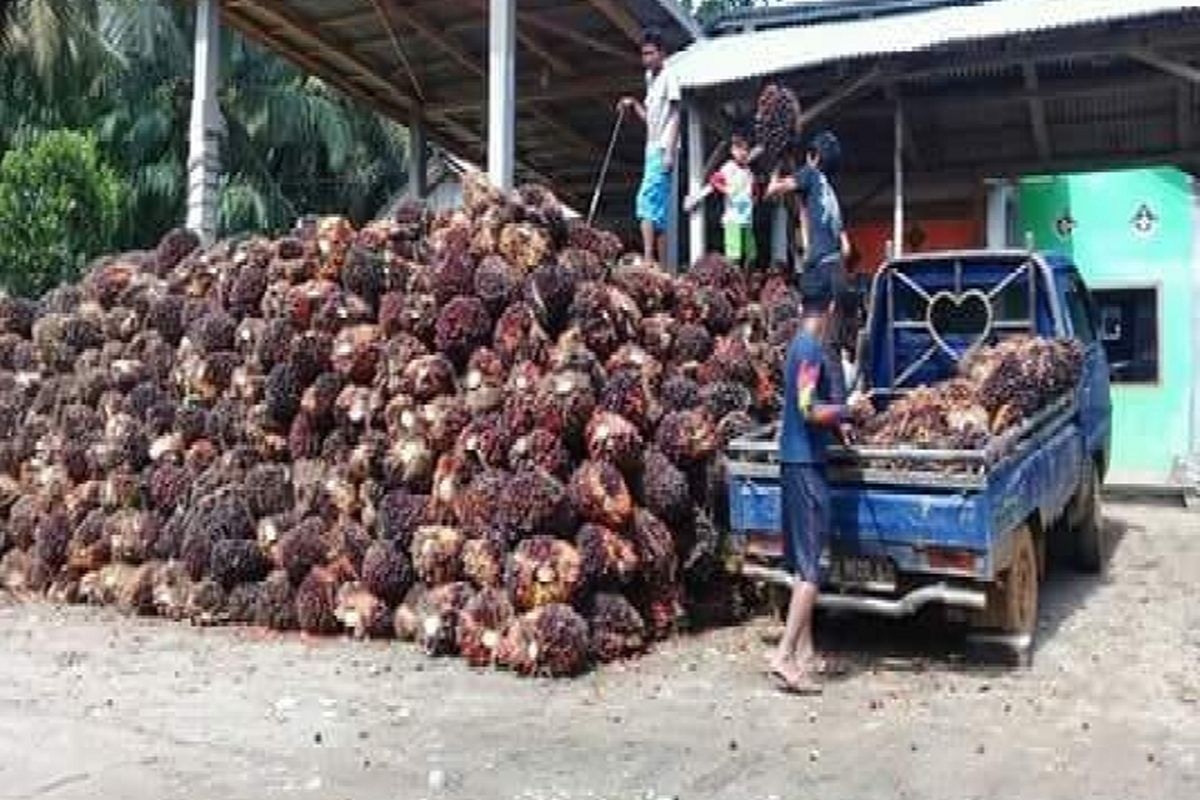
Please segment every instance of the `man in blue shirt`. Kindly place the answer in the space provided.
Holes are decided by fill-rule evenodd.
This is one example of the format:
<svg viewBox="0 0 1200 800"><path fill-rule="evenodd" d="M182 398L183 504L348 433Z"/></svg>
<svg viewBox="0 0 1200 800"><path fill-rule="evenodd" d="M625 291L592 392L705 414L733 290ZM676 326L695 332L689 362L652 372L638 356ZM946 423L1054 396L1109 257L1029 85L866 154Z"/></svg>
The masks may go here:
<svg viewBox="0 0 1200 800"><path fill-rule="evenodd" d="M830 494L825 474L825 451L834 431L845 422L871 413L870 402L860 395L851 396L849 406L831 402L831 381L823 349L833 302L831 283L811 280L803 302L801 327L789 345L785 366L783 409L779 448L781 467L782 514L785 564L793 577L793 588L783 637L775 654L768 660L771 673L785 690L796 692L819 691L812 674L821 671L812 642L812 619L819 587L819 559L828 539L831 520Z"/></svg>

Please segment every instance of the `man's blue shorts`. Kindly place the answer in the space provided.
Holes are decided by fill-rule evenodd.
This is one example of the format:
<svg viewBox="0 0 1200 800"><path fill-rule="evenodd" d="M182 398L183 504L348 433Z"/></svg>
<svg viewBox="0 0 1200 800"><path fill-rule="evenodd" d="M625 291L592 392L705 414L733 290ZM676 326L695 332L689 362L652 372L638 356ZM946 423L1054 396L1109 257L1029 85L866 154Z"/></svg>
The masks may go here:
<svg viewBox="0 0 1200 800"><path fill-rule="evenodd" d="M636 199L636 216L639 221L650 221L656 231L664 231L667 223L668 197L670 193L671 173L665 168L663 148L655 146L647 149L645 156L645 168Z"/></svg>
<svg viewBox="0 0 1200 800"><path fill-rule="evenodd" d="M782 521L784 537L784 560L788 571L802 581L815 584L820 583L819 568L820 556L829 539L831 523L830 493L823 465L784 463L781 467Z"/></svg>

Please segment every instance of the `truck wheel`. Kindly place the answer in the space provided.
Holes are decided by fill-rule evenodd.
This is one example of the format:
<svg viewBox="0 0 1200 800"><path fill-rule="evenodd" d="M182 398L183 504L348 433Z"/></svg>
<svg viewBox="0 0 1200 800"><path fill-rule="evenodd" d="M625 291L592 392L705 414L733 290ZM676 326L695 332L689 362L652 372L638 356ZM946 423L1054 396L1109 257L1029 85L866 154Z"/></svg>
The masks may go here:
<svg viewBox="0 0 1200 800"><path fill-rule="evenodd" d="M1008 635L1032 636L1037 622L1039 594L1038 563L1032 534L1027 526L1023 526L1014 533L1012 561L1007 571L1001 575L995 587L989 591L986 618L990 626Z"/></svg>
<svg viewBox="0 0 1200 800"><path fill-rule="evenodd" d="M1073 533L1075 564L1080 570L1091 573L1099 573L1103 571L1108 559L1109 541L1102 521L1100 478L1097 468L1093 465L1085 476L1075 501L1075 513Z"/></svg>

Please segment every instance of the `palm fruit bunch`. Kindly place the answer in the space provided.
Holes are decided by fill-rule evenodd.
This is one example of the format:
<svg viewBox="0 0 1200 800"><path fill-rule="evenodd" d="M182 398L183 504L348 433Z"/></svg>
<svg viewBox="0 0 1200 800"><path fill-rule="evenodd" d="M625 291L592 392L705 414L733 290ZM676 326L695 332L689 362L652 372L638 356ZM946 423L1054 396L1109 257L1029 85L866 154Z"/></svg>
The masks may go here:
<svg viewBox="0 0 1200 800"><path fill-rule="evenodd" d="M795 135L799 132L801 109L800 103L792 90L776 82L771 82L763 87L757 99L753 137L755 145L763 149L756 162L757 168L766 174L774 171L789 148Z"/></svg>
<svg viewBox="0 0 1200 800"><path fill-rule="evenodd" d="M859 442L875 447L903 446L921 449L961 450L984 450L998 456L1009 433L1055 401L1070 394L1078 383L1084 355L1076 340L1015 336L975 350L961 361L957 375L938 384L918 387L903 395L857 430ZM939 468L957 470L967 468L959 462L942 462ZM911 460L903 465L910 467L924 463Z"/></svg>
<svg viewBox="0 0 1200 800"><path fill-rule="evenodd" d="M730 432L771 420L782 356L795 319L782 275L752 281L714 255L679 277L628 256L614 234L571 220L546 186L527 186L502 194L476 174L466 180L463 209L432 214L412 202L358 229L345 217L325 217L272 240L257 235L203 247L190 232L172 231L154 252L102 257L82 279L33 300L0 295L0 586L62 602L90 602L202 624L246 624L313 635L406 639L437 655L458 653L474 665L507 667L523 674L573 675L591 663L632 656L687 618L694 588L726 581L711 565L725 511L712 489ZM1063 368L1048 349L1038 354L1035 385L1047 393L1063 383Z"/></svg>

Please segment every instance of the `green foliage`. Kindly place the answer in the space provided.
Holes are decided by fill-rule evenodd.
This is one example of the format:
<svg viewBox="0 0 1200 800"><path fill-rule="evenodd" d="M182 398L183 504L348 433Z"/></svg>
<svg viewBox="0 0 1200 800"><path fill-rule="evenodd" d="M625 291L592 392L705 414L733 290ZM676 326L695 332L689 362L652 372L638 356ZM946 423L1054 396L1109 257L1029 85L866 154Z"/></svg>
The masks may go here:
<svg viewBox="0 0 1200 800"><path fill-rule="evenodd" d="M728 12L762 6L768 4L762 0L690 0L687 4L701 24L706 25Z"/></svg>
<svg viewBox="0 0 1200 800"><path fill-rule="evenodd" d="M100 160L94 137L62 129L41 135L6 153L0 164L0 284L10 293L34 296L64 280L78 278L88 260L110 247L117 228L124 188L112 170Z"/></svg>
<svg viewBox="0 0 1200 800"><path fill-rule="evenodd" d="M127 182L113 246L120 249L151 247L165 231L179 224L185 214L194 4L161 0L0 0L0 85L5 87L0 106L0 152L57 128L91 131L102 158ZM306 213L345 213L359 223L371 218L406 180L407 158L403 128L365 109L271 53L249 44L229 28L223 28L218 97L226 131L221 150L223 172L219 208L220 233L282 230Z"/></svg>

